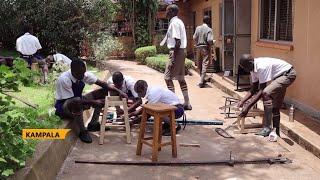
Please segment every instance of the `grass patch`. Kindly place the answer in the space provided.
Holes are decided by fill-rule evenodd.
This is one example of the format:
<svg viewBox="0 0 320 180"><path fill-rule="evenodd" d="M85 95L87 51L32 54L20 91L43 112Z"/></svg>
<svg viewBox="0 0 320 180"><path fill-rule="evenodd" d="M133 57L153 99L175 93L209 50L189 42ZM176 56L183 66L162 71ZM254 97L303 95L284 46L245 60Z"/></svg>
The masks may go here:
<svg viewBox="0 0 320 180"><path fill-rule="evenodd" d="M166 64L169 59L169 55L165 54L158 54L157 56L151 57L147 57L146 60L146 65L152 68L161 72L164 72L165 70ZM185 65L186 69L191 69L192 67L192 62L191 60L186 58L185 61Z"/></svg>

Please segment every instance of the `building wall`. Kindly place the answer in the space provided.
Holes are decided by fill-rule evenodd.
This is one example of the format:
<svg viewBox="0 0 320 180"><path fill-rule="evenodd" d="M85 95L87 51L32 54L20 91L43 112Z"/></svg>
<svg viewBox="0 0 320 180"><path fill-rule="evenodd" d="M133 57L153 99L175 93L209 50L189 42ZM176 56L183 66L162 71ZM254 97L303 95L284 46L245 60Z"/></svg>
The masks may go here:
<svg viewBox="0 0 320 180"><path fill-rule="evenodd" d="M292 64L295 68L297 72L297 79L288 89L286 98L290 101L294 102L302 109L311 113L315 116L320 117L320 97L318 94L320 91L320 78L319 74L320 68L320 52L319 48L320 36L318 32L320 27L320 22L318 18L320 17L320 0L293 0L293 6L294 10L293 15L293 42L290 44L278 44L261 42L259 39L259 0L252 0L252 38L251 36L252 53L254 57L265 56L269 56L283 59Z"/></svg>
<svg viewBox="0 0 320 180"><path fill-rule="evenodd" d="M179 17L182 19L185 24L187 29L193 29L193 23L192 12L196 11L196 23L195 25L197 26L202 24L204 9L211 8L212 14L212 25L214 33L215 39L217 40L216 44L219 48L221 43L221 37L218 35L220 34L219 29L220 22L219 19L219 2L222 0L191 0L186 2L180 1L177 3L180 9ZM188 40L188 49L187 47L188 52L192 52L193 50L194 43L192 39L193 31L189 31L187 32Z"/></svg>

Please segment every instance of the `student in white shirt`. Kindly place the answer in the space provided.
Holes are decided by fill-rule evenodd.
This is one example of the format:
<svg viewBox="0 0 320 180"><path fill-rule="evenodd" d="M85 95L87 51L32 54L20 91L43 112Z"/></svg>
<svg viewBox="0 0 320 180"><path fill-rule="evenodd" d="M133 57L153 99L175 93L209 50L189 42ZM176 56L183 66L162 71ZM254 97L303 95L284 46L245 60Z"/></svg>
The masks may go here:
<svg viewBox="0 0 320 180"><path fill-rule="evenodd" d="M28 66L30 69L33 62L37 62L42 71L44 78L43 80L45 84L46 80L47 82L48 66L44 58L41 57L38 52L42 47L37 37L33 35L33 29L31 25L30 24L26 24L23 29L24 33L24 35L20 36L16 41L16 48L19 53L20 53L20 57L26 60L28 64Z"/></svg>
<svg viewBox="0 0 320 180"><path fill-rule="evenodd" d="M89 131L96 131L100 130L100 125L98 121L99 116L101 109L104 105L105 97L110 90L117 91L121 97L127 98L126 94L123 93L118 89L100 80L93 74L89 72L86 72L86 67L85 63L81 60L74 60L71 64L71 69L65 72L60 75L56 82L56 101L55 105L56 111L56 115L62 118L70 118L73 120L80 130L79 137L83 142L89 143L93 142L88 132ZM83 109L89 109L90 107L94 107L94 113L92 118L86 131L83 120ZM82 94L85 84L95 84L103 88L95 90L83 96Z"/></svg>
<svg viewBox="0 0 320 180"><path fill-rule="evenodd" d="M172 80L178 80L182 93L184 97L184 101L185 101L183 105L186 111L192 109L189 98L187 85L185 79L185 55L184 51L187 46L187 41L186 32L184 24L181 19L177 17L179 10L178 5L172 4L167 7L166 12L167 17L170 21L166 36L163 40L160 45L164 45L164 43L168 43L167 44L168 49L170 49L168 62L166 66L164 78L168 88L170 90L175 93L175 88Z"/></svg>
<svg viewBox="0 0 320 180"><path fill-rule="evenodd" d="M18 38L17 37L16 44L16 48L22 58L23 58L27 61L30 66L33 60L35 61L39 59L40 59L38 53L39 50L43 48L42 47L40 43L38 38L36 36L32 35L33 33L33 29L31 25L28 24L24 26L23 29L24 34Z"/></svg>
<svg viewBox="0 0 320 180"><path fill-rule="evenodd" d="M107 81L107 82L109 85L113 85L124 93L127 94L129 102L128 103L128 112L130 113L134 111L135 111L135 109L141 105L142 101L141 99L135 91L134 88L134 86L136 82L132 77L128 76L124 76L121 72L117 71L112 74L112 76ZM121 115L122 113L123 115L123 110L119 108L121 107L116 107L117 109L117 114ZM110 95L112 96L116 96L119 95L118 92L112 91L110 91Z"/></svg>
<svg viewBox="0 0 320 180"><path fill-rule="evenodd" d="M292 65L288 63L283 60L274 58L266 57L254 58L249 54L244 54L240 59L240 66L246 71L251 73L252 88L248 93L243 100L241 100L238 106L243 108L240 116L245 117L252 106L262 97L264 105L264 118L265 120L264 129L260 132L256 135L267 136L271 133L271 118L273 121L273 125L276 129L276 133L280 136L280 109L282 105L286 92L286 88L292 84L296 78L296 73ZM268 86L267 83L271 83ZM245 104L248 100L248 102L245 106Z"/></svg>
<svg viewBox="0 0 320 180"><path fill-rule="evenodd" d="M54 53L56 54L51 54L46 57L46 61L49 62L62 63L66 65L70 66L70 65L72 61L72 60L63 54L59 53Z"/></svg>
<svg viewBox="0 0 320 180"><path fill-rule="evenodd" d="M211 50L213 43L214 39L213 38L213 33L212 29L207 25L210 24L211 18L208 16L204 16L203 19L203 24L197 27L193 36L194 41L196 45L197 51L197 68L199 72L200 76L201 74L200 83L197 85L201 88L205 87L206 83L205 79L208 66L213 63L212 62Z"/></svg>
<svg viewBox="0 0 320 180"><path fill-rule="evenodd" d="M175 111L175 119L182 117L184 113L184 109L182 104L181 104L177 95L171 91L165 88L163 88L159 86L148 86L147 82L143 80L140 80L136 82L135 86L135 90L138 94L139 97L147 99L147 103L162 103L178 107ZM165 118L163 127L164 131L163 130L163 135L170 135L170 127L168 118ZM136 116L142 113L142 109L139 109L139 110L129 114L130 118L132 116ZM178 123L177 132L181 129L181 127Z"/></svg>

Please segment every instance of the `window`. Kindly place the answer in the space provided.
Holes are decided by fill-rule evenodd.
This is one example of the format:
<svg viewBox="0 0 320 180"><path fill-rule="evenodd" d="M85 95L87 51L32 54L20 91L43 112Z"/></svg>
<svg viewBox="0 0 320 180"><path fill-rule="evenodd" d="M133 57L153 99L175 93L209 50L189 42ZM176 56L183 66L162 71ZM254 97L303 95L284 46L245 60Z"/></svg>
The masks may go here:
<svg viewBox="0 0 320 180"><path fill-rule="evenodd" d="M261 28L260 37L262 39L266 39L276 41L293 41L292 32L292 0L261 0L261 12L260 16L261 20L260 30Z"/></svg>
<svg viewBox="0 0 320 180"><path fill-rule="evenodd" d="M129 22L125 20L118 20L120 21L113 22L111 27L113 34L113 36L119 37L124 36L132 36L132 31L131 29L130 22Z"/></svg>
<svg viewBox="0 0 320 180"><path fill-rule="evenodd" d="M205 10L204 8L204 12L203 16L209 16L210 18L210 24L207 25L211 28L213 26L211 25L212 21L212 13L211 8L206 8Z"/></svg>
<svg viewBox="0 0 320 180"><path fill-rule="evenodd" d="M156 22L155 27L155 31L159 34L166 34L168 27L169 23L168 19L157 19Z"/></svg>

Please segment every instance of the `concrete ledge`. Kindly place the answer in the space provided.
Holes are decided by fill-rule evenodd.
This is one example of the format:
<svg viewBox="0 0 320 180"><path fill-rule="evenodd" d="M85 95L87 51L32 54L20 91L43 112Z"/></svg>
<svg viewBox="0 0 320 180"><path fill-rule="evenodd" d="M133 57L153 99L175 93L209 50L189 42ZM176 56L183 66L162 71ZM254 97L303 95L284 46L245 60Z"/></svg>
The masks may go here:
<svg viewBox="0 0 320 180"><path fill-rule="evenodd" d="M310 129L304 124L297 121L291 122L289 122L289 118L287 114L281 112L281 131L305 149L312 153L317 157L320 158L320 140L319 142L320 135L316 132L315 132ZM240 92L234 91L235 87L229 83L225 81L221 75L215 74L213 72L212 77L212 83L217 87L227 94L233 97L238 98L242 98L245 96L246 92ZM262 101L258 102L258 108L261 109L263 108ZM314 119L310 116L309 121L319 121ZM308 117L306 114L304 116Z"/></svg>
<svg viewBox="0 0 320 180"><path fill-rule="evenodd" d="M67 136L65 140L56 140L44 141L37 143L36 150L32 157L27 159L26 166L15 173L15 175L9 179L28 180L42 180L47 179L45 180L55 179L62 165L76 141L78 137L71 130ZM71 125L70 121L64 121L62 126L60 128L70 129Z"/></svg>

